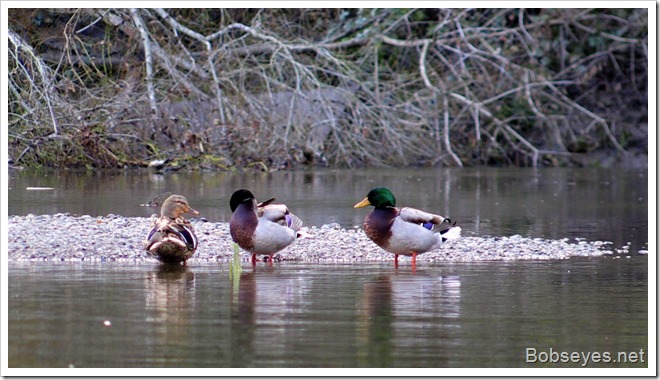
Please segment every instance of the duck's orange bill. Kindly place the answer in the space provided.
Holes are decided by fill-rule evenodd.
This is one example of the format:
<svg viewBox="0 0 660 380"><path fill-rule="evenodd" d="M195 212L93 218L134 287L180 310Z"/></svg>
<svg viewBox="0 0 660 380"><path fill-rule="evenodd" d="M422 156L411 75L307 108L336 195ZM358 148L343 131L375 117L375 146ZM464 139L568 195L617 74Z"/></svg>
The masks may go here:
<svg viewBox="0 0 660 380"><path fill-rule="evenodd" d="M368 198L364 198L363 200L355 205L354 208L360 208L371 205L369 201L368 202Z"/></svg>
<svg viewBox="0 0 660 380"><path fill-rule="evenodd" d="M186 212L193 215L199 215L199 212L191 208L189 208Z"/></svg>

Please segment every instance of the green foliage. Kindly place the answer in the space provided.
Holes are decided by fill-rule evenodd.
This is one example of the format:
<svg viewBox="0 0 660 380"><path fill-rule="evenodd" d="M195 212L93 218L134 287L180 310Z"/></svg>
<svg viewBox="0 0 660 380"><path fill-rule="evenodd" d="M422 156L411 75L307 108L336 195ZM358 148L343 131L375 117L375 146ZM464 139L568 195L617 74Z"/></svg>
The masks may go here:
<svg viewBox="0 0 660 380"><path fill-rule="evenodd" d="M236 297L239 291L240 281L240 276L242 272L241 260L240 257L239 246L235 243L232 243L233 253L232 260L230 264L229 273L230 280L232 283L232 288Z"/></svg>

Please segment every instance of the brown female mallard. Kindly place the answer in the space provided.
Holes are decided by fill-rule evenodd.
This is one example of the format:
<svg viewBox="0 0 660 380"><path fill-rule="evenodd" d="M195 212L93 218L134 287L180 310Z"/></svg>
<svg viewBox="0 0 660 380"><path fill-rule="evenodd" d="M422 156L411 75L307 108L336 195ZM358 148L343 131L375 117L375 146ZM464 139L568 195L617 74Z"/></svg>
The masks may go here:
<svg viewBox="0 0 660 380"><path fill-rule="evenodd" d="M255 264L257 255L267 255L272 263L272 256L289 245L295 240L302 225L302 221L290 212L285 204L270 204L276 199L274 198L258 204L253 194L244 188L234 192L230 200L230 207L233 213L230 222L230 233L234 242L252 255L251 260Z"/></svg>
<svg viewBox="0 0 660 380"><path fill-rule="evenodd" d="M460 237L461 227L451 224L450 219L409 207L399 209L395 207L396 201L391 191L383 187L371 189L366 198L353 207L358 208L372 205L376 208L366 216L363 225L366 235L379 246L389 252L395 254L395 266L398 266L398 255L405 255L412 256L412 267L415 268L417 255L439 247L443 242Z"/></svg>
<svg viewBox="0 0 660 380"><path fill-rule="evenodd" d="M199 215L199 212L190 207L186 198L180 195L171 195L164 202L161 208L161 216L154 222L145 242L145 248L149 254L153 256L162 262L177 264L181 262L185 265L187 260L194 254L198 244L198 240L194 232L193 227L190 222L183 218L183 214L188 213L194 215Z"/></svg>

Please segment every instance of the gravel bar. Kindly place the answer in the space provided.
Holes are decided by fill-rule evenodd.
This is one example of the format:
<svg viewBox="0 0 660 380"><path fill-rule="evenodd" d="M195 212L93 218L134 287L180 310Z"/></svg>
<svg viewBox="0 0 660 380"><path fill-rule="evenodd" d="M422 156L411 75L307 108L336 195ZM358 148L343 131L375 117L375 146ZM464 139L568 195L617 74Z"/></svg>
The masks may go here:
<svg viewBox="0 0 660 380"><path fill-rule="evenodd" d="M111 214L105 217L77 216L66 214L44 215L10 216L8 220L8 241L9 261L89 261L93 262L114 261L139 262L158 262L143 250L143 242L154 218L138 217L124 217ZM465 237L444 243L440 248L418 256L417 262L461 262L480 261L565 259L571 257L603 256L607 254L628 255L627 246L616 250L609 242L578 239L551 240L539 238L529 238L516 235L505 237ZM313 236L300 239L274 256L275 261L288 261L326 263L380 262L393 261L393 255L384 251L367 238L360 228L346 229L334 223L318 227L304 227L304 231ZM233 254L232 242L229 232L229 224L224 222L212 222L191 219L199 239L199 246L193 257L188 260L189 265L196 262L229 262ZM250 256L242 251L242 259L247 262ZM399 258L404 262L410 259L403 256Z"/></svg>

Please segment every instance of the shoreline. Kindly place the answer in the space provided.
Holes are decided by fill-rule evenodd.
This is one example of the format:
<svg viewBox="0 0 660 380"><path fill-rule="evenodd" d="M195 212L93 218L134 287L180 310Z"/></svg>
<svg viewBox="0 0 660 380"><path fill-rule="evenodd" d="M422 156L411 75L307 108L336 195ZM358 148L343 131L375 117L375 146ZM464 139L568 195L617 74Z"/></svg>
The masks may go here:
<svg viewBox="0 0 660 380"><path fill-rule="evenodd" d="M124 217L111 214L105 217L73 216L66 214L14 216L8 217L8 261L100 262L111 261L157 263L156 259L147 255L143 248L143 242L153 219L148 217ZM627 247L616 248L609 242L566 238L558 240L525 237L515 235L500 237L478 237L464 236L459 239L446 242L438 249L417 256L418 263L567 259L571 257L594 257L607 255L624 256L643 255L647 251L629 252ZM303 231L312 236L299 239L288 247L274 255L274 261L286 261L324 263L393 262L394 255L383 250L365 236L361 229L345 229L335 223L322 226L303 227ZM233 254L232 242L229 232L229 223L204 221L191 219L199 240L198 250L188 261L188 265L198 262L230 262ZM241 262L249 261L249 254L241 249ZM402 255L399 260L405 265L410 258Z"/></svg>

